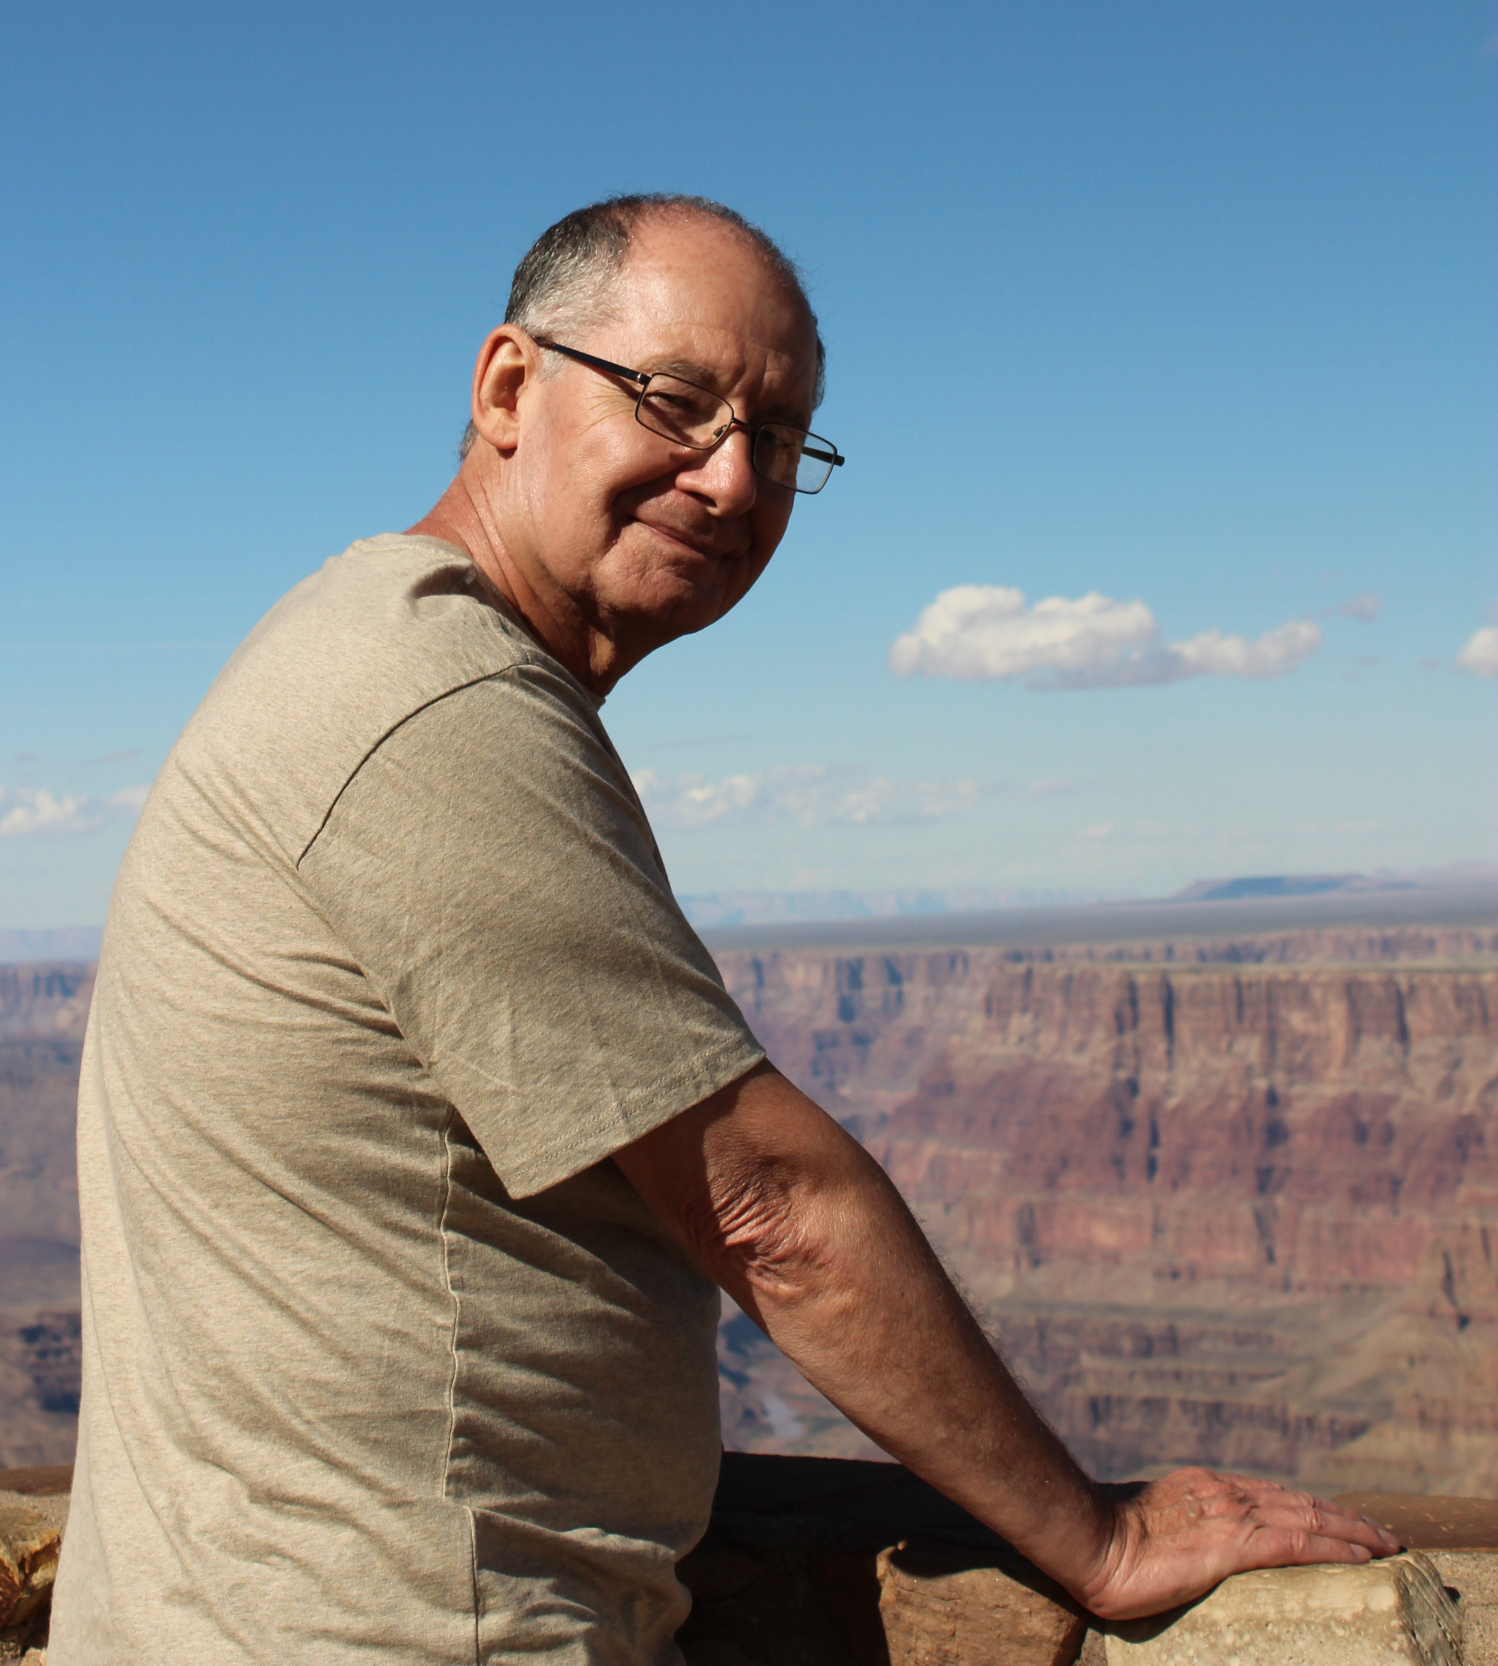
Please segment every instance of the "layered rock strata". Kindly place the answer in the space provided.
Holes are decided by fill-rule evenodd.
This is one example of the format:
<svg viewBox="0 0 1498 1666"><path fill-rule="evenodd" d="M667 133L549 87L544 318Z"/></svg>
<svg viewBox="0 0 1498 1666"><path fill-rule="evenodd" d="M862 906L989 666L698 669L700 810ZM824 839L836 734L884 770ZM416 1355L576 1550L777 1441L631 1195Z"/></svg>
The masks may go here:
<svg viewBox="0 0 1498 1666"><path fill-rule="evenodd" d="M721 956L726 979L778 1064L862 1137L905 1191L1038 1399L1081 1458L1107 1478L1199 1461L1339 1488L1498 1492L1498 1052L1494 961L1410 958L1489 948L1487 929L1409 926L1212 941L843 955L808 950ZM71 1457L77 1394L77 1231L72 1108L92 970L60 965L0 969L0 1464L42 1463ZM726 1439L734 1446L871 1457L875 1450L792 1371L745 1318L729 1312L721 1338Z"/></svg>
<svg viewBox="0 0 1498 1666"><path fill-rule="evenodd" d="M71 1461L77 1432L79 1238L74 1135L79 1064L93 984L93 968L81 965L0 966L0 1468Z"/></svg>
<svg viewBox="0 0 1498 1666"><path fill-rule="evenodd" d="M1175 958L1174 963L1034 962L1002 950L848 956L790 952L722 956L724 976L776 1063L867 1143L910 1200L1041 1404L1082 1459L1107 1478L1199 1461L1329 1486L1498 1493L1498 968L1488 963L1298 965L1283 946L1273 965ZM740 1373L784 1406L795 1392L768 1345L740 1339ZM741 1426L743 1444L757 1445L763 1430Z"/></svg>

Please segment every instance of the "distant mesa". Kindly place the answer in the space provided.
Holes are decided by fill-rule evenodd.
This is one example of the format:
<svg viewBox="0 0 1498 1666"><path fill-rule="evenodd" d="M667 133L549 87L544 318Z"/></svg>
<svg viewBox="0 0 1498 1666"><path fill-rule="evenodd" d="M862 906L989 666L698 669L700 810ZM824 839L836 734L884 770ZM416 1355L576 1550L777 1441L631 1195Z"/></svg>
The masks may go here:
<svg viewBox="0 0 1498 1666"><path fill-rule="evenodd" d="M1202 880L1173 895L1170 901L1207 901L1304 897L1336 893L1401 890L1416 889L1415 879L1396 876L1370 876L1350 873L1330 875L1274 875Z"/></svg>

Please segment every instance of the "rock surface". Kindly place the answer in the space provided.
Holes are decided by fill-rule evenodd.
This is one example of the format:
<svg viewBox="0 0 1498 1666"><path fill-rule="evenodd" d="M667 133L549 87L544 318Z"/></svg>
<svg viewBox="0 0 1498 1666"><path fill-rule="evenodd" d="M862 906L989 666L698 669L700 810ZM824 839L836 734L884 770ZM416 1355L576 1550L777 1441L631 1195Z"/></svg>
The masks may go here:
<svg viewBox="0 0 1498 1666"><path fill-rule="evenodd" d="M1429 1552L1429 1558L1449 1592L1455 1592L1461 1633L1462 1659L1466 1666L1498 1666L1498 1553L1491 1551L1437 1551Z"/></svg>
<svg viewBox="0 0 1498 1666"><path fill-rule="evenodd" d="M0 1490L0 1630L17 1628L29 1621L50 1597L68 1512L67 1497L38 1497Z"/></svg>
<svg viewBox="0 0 1498 1666"><path fill-rule="evenodd" d="M1498 969L1489 962L1319 965L1296 960L1294 943L1283 940L1223 961L1165 944L1151 963L1073 957L1039 962L1004 950L838 955L817 951L722 955L724 978L777 1064L861 1137L903 1189L1049 1417L1087 1465L1113 1479L1199 1461L1322 1487L1498 1493ZM744 1447L785 1446L799 1391L768 1345L730 1331L724 1354L758 1402L727 1394L725 1426ZM822 1420L818 1441L845 1439L834 1418ZM763 1407L781 1408L773 1433Z"/></svg>
<svg viewBox="0 0 1498 1666"><path fill-rule="evenodd" d="M1406 1545L1425 1551L1448 1589L1455 1592L1461 1625L1463 1658L1468 1666L1498 1666L1498 1501L1465 1498L1422 1498L1405 1495L1349 1494L1338 1500L1391 1528Z"/></svg>
<svg viewBox="0 0 1498 1666"><path fill-rule="evenodd" d="M1086 1617L1032 1572L1028 1580L1001 1566L974 1564L974 1558L930 1546L902 1545L882 1552L878 1558L879 1610L890 1666L973 1666L982 1661L1002 1661L1007 1666L1073 1666L1087 1630Z"/></svg>
<svg viewBox="0 0 1498 1666"><path fill-rule="evenodd" d="M1120 1626L1106 1637L1107 1666L1348 1666L1463 1666L1458 1615L1436 1569L1421 1552L1411 1552L1364 1566L1331 1565L1258 1571L1229 1577L1201 1602L1174 1616Z"/></svg>

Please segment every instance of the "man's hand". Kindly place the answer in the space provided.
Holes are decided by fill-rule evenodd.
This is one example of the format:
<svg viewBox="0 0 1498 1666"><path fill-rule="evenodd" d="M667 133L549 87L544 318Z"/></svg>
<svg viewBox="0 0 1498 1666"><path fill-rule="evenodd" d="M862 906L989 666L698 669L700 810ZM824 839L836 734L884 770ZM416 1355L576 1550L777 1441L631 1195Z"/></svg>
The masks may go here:
<svg viewBox="0 0 1498 1666"><path fill-rule="evenodd" d="M1196 1599L1231 1574L1259 1568L1330 1562L1359 1563L1398 1551L1398 1542L1385 1529L1343 1506L1261 1480L1195 1468L1180 1470L1152 1483L1118 1505L1114 1532L1096 1572L1074 1593L1099 1618L1120 1621L1155 1614Z"/></svg>

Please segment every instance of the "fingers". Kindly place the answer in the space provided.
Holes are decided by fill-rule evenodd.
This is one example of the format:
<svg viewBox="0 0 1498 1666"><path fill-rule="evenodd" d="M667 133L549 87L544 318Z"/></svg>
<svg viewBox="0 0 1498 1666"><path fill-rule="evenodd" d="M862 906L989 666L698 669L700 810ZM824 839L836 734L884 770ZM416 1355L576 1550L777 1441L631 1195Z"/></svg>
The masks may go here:
<svg viewBox="0 0 1498 1666"><path fill-rule="evenodd" d="M1233 1485L1248 1504L1253 1521L1267 1527L1308 1534L1314 1539L1341 1540L1364 1547L1376 1555L1392 1554L1399 1548L1397 1539L1381 1525L1341 1504L1304 1492L1289 1490L1274 1483L1258 1482L1237 1476L1221 1478Z"/></svg>
<svg viewBox="0 0 1498 1666"><path fill-rule="evenodd" d="M1398 1551L1398 1539L1379 1524L1344 1506L1305 1492L1288 1489L1272 1481L1202 1470L1185 1470L1166 1477L1149 1490L1148 1504L1169 1509L1185 1506L1202 1520L1239 1520L1252 1527L1298 1533L1315 1540L1339 1541L1363 1547L1378 1557Z"/></svg>
<svg viewBox="0 0 1498 1666"><path fill-rule="evenodd" d="M1313 1533L1299 1528L1262 1527L1250 1538L1233 1571L1331 1562L1361 1564L1382 1553L1361 1542L1353 1542L1344 1537Z"/></svg>
<svg viewBox="0 0 1498 1666"><path fill-rule="evenodd" d="M1397 1539L1379 1524L1342 1506L1309 1495L1284 1492L1277 1498L1266 1499L1254 1506L1252 1513L1254 1521L1267 1529L1304 1534L1319 1543L1337 1541L1364 1548L1374 1555L1394 1554L1399 1548Z"/></svg>

